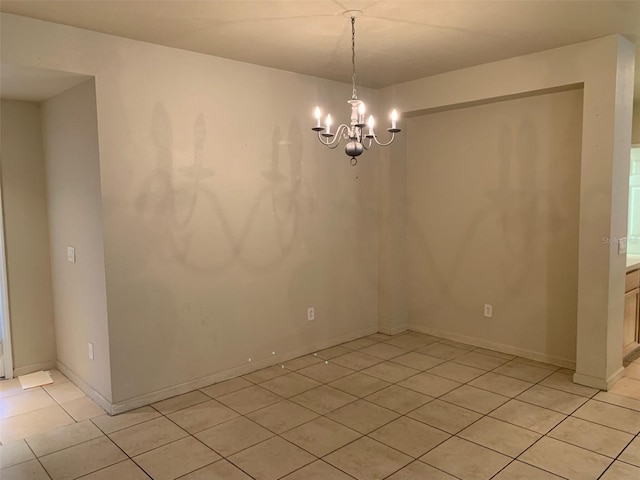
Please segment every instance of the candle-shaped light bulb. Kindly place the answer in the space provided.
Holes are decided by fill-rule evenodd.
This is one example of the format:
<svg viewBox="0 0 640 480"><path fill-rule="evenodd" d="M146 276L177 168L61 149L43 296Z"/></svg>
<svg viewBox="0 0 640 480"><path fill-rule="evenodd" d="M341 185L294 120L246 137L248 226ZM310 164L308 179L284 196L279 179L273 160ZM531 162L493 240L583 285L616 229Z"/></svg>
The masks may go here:
<svg viewBox="0 0 640 480"><path fill-rule="evenodd" d="M368 126L369 130L368 134L371 135L373 135L374 119L375 118L371 115L370 114L368 121Z"/></svg>
<svg viewBox="0 0 640 480"><path fill-rule="evenodd" d="M321 127L321 112L318 106L316 106L314 114L316 121L316 127Z"/></svg>
<svg viewBox="0 0 640 480"><path fill-rule="evenodd" d="M330 129L332 122L332 120L330 114L328 114L326 118L326 134L330 134Z"/></svg>
<svg viewBox="0 0 640 480"><path fill-rule="evenodd" d="M398 118L398 114L396 110L397 109L394 109L391 114L391 127L392 129L396 129L396 123Z"/></svg>

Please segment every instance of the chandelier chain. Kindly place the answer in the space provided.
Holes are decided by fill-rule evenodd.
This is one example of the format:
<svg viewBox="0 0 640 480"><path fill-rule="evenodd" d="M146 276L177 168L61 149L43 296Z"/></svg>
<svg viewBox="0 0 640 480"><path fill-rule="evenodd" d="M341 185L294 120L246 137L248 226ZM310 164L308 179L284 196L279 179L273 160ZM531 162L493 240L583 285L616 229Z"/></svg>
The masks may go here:
<svg viewBox="0 0 640 480"><path fill-rule="evenodd" d="M357 100L356 82L356 78L355 55L355 17L351 16L352 36L352 99Z"/></svg>

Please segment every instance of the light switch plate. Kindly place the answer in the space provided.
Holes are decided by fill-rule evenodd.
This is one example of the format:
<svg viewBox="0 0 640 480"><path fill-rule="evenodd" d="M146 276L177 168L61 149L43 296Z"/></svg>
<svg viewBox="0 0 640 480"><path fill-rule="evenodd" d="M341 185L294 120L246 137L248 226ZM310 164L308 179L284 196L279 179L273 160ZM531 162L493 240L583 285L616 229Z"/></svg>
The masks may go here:
<svg viewBox="0 0 640 480"><path fill-rule="evenodd" d="M72 263L76 263L75 250L76 249L72 246L68 246L67 249L67 257L68 261Z"/></svg>
<svg viewBox="0 0 640 480"><path fill-rule="evenodd" d="M618 254L622 255L626 255L627 253L627 239L626 237L624 238L620 238L618 241Z"/></svg>

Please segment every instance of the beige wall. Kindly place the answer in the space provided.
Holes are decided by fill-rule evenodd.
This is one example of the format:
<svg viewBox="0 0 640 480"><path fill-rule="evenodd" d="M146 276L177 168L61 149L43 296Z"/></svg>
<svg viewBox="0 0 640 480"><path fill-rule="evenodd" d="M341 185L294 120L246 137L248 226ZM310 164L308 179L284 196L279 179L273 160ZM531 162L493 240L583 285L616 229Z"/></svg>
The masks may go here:
<svg viewBox="0 0 640 480"><path fill-rule="evenodd" d="M16 375L53 367L56 359L56 348L53 317L45 175L40 126L40 107L37 103L8 100L2 100L1 106L2 182L7 269L14 369Z"/></svg>
<svg viewBox="0 0 640 480"><path fill-rule="evenodd" d="M409 324L514 349L528 356L542 355L556 363L569 364L575 361L577 304L579 189L582 104L582 90L573 90L430 114L407 120L407 241L409 300ZM484 303L493 305L493 318L483 318Z"/></svg>
<svg viewBox="0 0 640 480"><path fill-rule="evenodd" d="M100 190L100 172L96 117L95 81L89 80L42 103L42 122L44 154L46 163L52 276L58 362L73 379L96 392L107 400L111 400L111 389L109 345L106 304L102 220L102 200ZM67 261L67 246L75 247L76 263ZM94 360L89 359L88 342L94 343Z"/></svg>
<svg viewBox="0 0 640 480"><path fill-rule="evenodd" d="M248 369L377 330L377 216L375 151L367 152L357 168L349 166L345 153L320 147L311 129L315 104L330 110L335 119L347 120L350 89L348 85L2 14L2 62L95 75L97 103L112 390L113 403L142 402L213 380L212 376ZM308 306L316 307L316 321L307 322ZM359 92L365 101L373 101L373 92L364 88Z"/></svg>
<svg viewBox="0 0 640 480"><path fill-rule="evenodd" d="M584 84L580 177L580 204L578 258L578 314L575 382L606 389L622 375L622 332L625 256L618 254L616 242L604 243L601 238L617 239L626 236L627 222L628 181L634 70L634 45L619 36L611 36L600 39L430 77L383 89L378 92L382 109L395 105L406 116L420 115L429 111L446 109L562 88ZM406 168L406 155L381 161L380 170ZM402 203L381 196L381 210L389 209L389 215L402 214L398 210ZM400 244L394 251L402 253L403 236L392 236ZM402 265L403 259L401 254L395 263L393 257L384 260L388 263ZM405 320L403 314L390 320L399 326ZM401 176L392 176L397 184L401 182ZM383 231L380 238L390 237ZM402 196L402 188L394 189ZM392 290L398 287L385 285Z"/></svg>

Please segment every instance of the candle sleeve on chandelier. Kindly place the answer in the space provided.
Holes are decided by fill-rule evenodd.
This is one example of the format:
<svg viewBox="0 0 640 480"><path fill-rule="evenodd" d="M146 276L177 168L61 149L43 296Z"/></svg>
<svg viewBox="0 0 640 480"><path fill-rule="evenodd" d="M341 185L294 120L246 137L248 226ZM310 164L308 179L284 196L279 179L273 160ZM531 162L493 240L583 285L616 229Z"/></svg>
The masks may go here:
<svg viewBox="0 0 640 480"><path fill-rule="evenodd" d="M370 115L367 122L369 131L368 130L368 135L374 135L373 131L374 125L374 117L371 115Z"/></svg>
<svg viewBox="0 0 640 480"><path fill-rule="evenodd" d="M318 106L316 106L314 113L314 114L316 121L316 125L317 127L321 127L321 112Z"/></svg>
<svg viewBox="0 0 640 480"><path fill-rule="evenodd" d="M398 116L396 109L394 109L391 114L391 127L392 129L396 129L397 122Z"/></svg>
<svg viewBox="0 0 640 480"><path fill-rule="evenodd" d="M331 116L329 113L326 118L326 133L328 134L330 133L330 129L332 122Z"/></svg>
<svg viewBox="0 0 640 480"><path fill-rule="evenodd" d="M364 121L365 105L362 101L359 105L358 110L359 116L358 123L363 125Z"/></svg>

